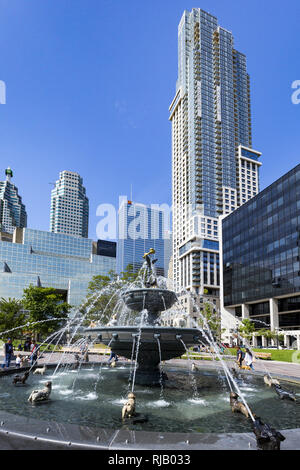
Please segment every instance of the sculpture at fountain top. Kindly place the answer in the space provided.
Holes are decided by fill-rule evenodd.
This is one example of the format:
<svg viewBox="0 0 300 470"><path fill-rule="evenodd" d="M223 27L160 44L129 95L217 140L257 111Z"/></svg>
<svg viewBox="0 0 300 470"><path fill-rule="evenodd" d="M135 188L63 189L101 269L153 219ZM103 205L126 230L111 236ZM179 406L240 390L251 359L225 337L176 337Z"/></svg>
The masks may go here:
<svg viewBox="0 0 300 470"><path fill-rule="evenodd" d="M143 257L144 258L146 262L146 266L144 269L144 280L143 278L144 286L147 288L153 287L157 286L157 280L156 275L154 269L154 265L157 261L157 259L153 259L152 260L151 255L155 254L155 250L152 248L150 248L149 252L144 254Z"/></svg>

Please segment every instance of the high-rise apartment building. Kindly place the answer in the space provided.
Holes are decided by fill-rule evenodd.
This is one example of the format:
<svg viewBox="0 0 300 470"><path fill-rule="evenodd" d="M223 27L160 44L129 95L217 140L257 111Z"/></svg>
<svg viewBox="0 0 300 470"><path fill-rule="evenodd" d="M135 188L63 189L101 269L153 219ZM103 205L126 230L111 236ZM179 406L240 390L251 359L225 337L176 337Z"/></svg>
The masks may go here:
<svg viewBox="0 0 300 470"><path fill-rule="evenodd" d="M164 211L156 207L133 202L131 201L123 200L120 205L119 211L118 230L117 259L117 273L124 272L129 265L135 273L142 267L143 261L143 255L152 248L155 249L155 257L157 261L155 265L156 271L158 275L164 275L164 270L166 262L165 255L165 239L167 234L164 228L165 221L164 218Z"/></svg>
<svg viewBox="0 0 300 470"><path fill-rule="evenodd" d="M18 193L18 189L11 181L13 173L10 167L5 170L6 177L5 181L0 182L0 232L3 232L13 234L15 227L23 228L27 226L27 216L25 206L22 202L22 200Z"/></svg>
<svg viewBox="0 0 300 470"><path fill-rule="evenodd" d="M89 208L89 202L86 196L86 191L83 185L83 181L78 173L69 171L61 171L59 179L56 183L54 188L51 193L50 232L59 233L77 236L87 238L88 234Z"/></svg>
<svg viewBox="0 0 300 470"><path fill-rule="evenodd" d="M232 33L218 25L218 19L200 9L194 9L183 13L178 29L178 77L175 96L170 107L170 120L172 124L172 181L173 203L173 277L176 284L194 292L218 297L220 282L218 217L231 212L259 192L259 158L261 153L252 149L251 115L250 104L250 83L246 65L246 56L234 49Z"/></svg>

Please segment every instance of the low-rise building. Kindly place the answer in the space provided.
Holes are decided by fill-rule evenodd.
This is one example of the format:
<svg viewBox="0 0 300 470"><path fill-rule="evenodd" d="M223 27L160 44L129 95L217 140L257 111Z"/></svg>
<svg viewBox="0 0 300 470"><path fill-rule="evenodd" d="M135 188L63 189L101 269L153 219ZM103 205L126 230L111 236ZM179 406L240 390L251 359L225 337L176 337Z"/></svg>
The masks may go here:
<svg viewBox="0 0 300 470"><path fill-rule="evenodd" d="M265 328L284 335L284 342L287 347L296 347L300 350L300 165L297 166L222 220L221 265L221 299L222 319L233 317L233 331L236 321L248 318L254 322L257 330ZM266 345L266 338L253 336L254 345ZM227 335L230 341L230 330Z"/></svg>
<svg viewBox="0 0 300 470"><path fill-rule="evenodd" d="M4 234L0 239L0 297L21 299L23 295L23 290L31 285L43 287L53 287L64 296L65 300L74 307L78 307L86 297L89 283L95 275L106 275L111 271L116 271L115 246L110 245L107 255L101 251L101 243L85 238L24 228L17 228L12 235Z"/></svg>

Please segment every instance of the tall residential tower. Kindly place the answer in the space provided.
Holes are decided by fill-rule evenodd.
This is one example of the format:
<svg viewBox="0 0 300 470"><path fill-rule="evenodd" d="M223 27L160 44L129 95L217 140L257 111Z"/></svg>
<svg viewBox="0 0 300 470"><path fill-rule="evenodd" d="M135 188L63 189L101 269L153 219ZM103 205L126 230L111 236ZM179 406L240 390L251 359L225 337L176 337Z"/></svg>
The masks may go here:
<svg viewBox="0 0 300 470"><path fill-rule="evenodd" d="M252 149L252 143L249 76L247 72L245 55L234 49L232 33L219 26L216 18L200 9L194 9L190 12L184 11L178 29L178 77L175 96L169 110L172 124L172 172L173 212L173 277L176 284L196 292L218 297L220 279L219 266L219 244L218 217L231 212L259 192L259 161L260 153Z"/></svg>
<svg viewBox="0 0 300 470"><path fill-rule="evenodd" d="M83 185L83 181L79 174L71 171L62 171L58 181L56 181L55 187L51 192L51 203L50 226L50 232L59 233L88 238L88 232L89 208L89 202L86 196L86 191Z"/></svg>

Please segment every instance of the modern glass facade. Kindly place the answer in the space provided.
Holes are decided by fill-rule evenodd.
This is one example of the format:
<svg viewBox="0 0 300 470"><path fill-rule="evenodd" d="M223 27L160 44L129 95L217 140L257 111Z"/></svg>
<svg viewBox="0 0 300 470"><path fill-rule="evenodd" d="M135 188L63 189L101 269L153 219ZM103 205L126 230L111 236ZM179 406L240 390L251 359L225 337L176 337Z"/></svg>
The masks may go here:
<svg viewBox="0 0 300 470"><path fill-rule="evenodd" d="M300 328L300 185L300 164L293 169L224 219L222 223L223 253L223 279L224 307L235 307L237 316L241 313L238 306L248 304L247 310L250 317L254 317L268 324L273 313L272 306L276 305L276 313L279 321L277 326L281 328ZM272 305L268 299L275 299Z"/></svg>
<svg viewBox="0 0 300 470"><path fill-rule="evenodd" d="M46 287L53 287L61 291L65 292L67 300L72 306L78 307L86 296L88 285L94 275L105 275L111 270L116 271L116 259L112 257L97 255L97 243L89 239L29 229L21 229L14 237L14 242L0 241L0 297L9 298L7 297L21 298L23 294L23 289L30 285Z"/></svg>
<svg viewBox="0 0 300 470"><path fill-rule="evenodd" d="M129 264L133 267L134 272L137 272L141 267L143 263L143 255L151 249L149 248L154 248L156 252L154 257L158 260L155 265L157 273L164 276L165 258L165 248L164 211L146 205L124 201L121 205L119 209L118 239L117 250L117 269L118 273L125 271Z"/></svg>
<svg viewBox="0 0 300 470"><path fill-rule="evenodd" d="M18 193L18 188L10 181L13 176L13 171L8 167L5 172L6 176L6 180L0 183L0 231L3 232L12 234L16 227L27 227L27 216L24 204L23 205L22 200Z"/></svg>

